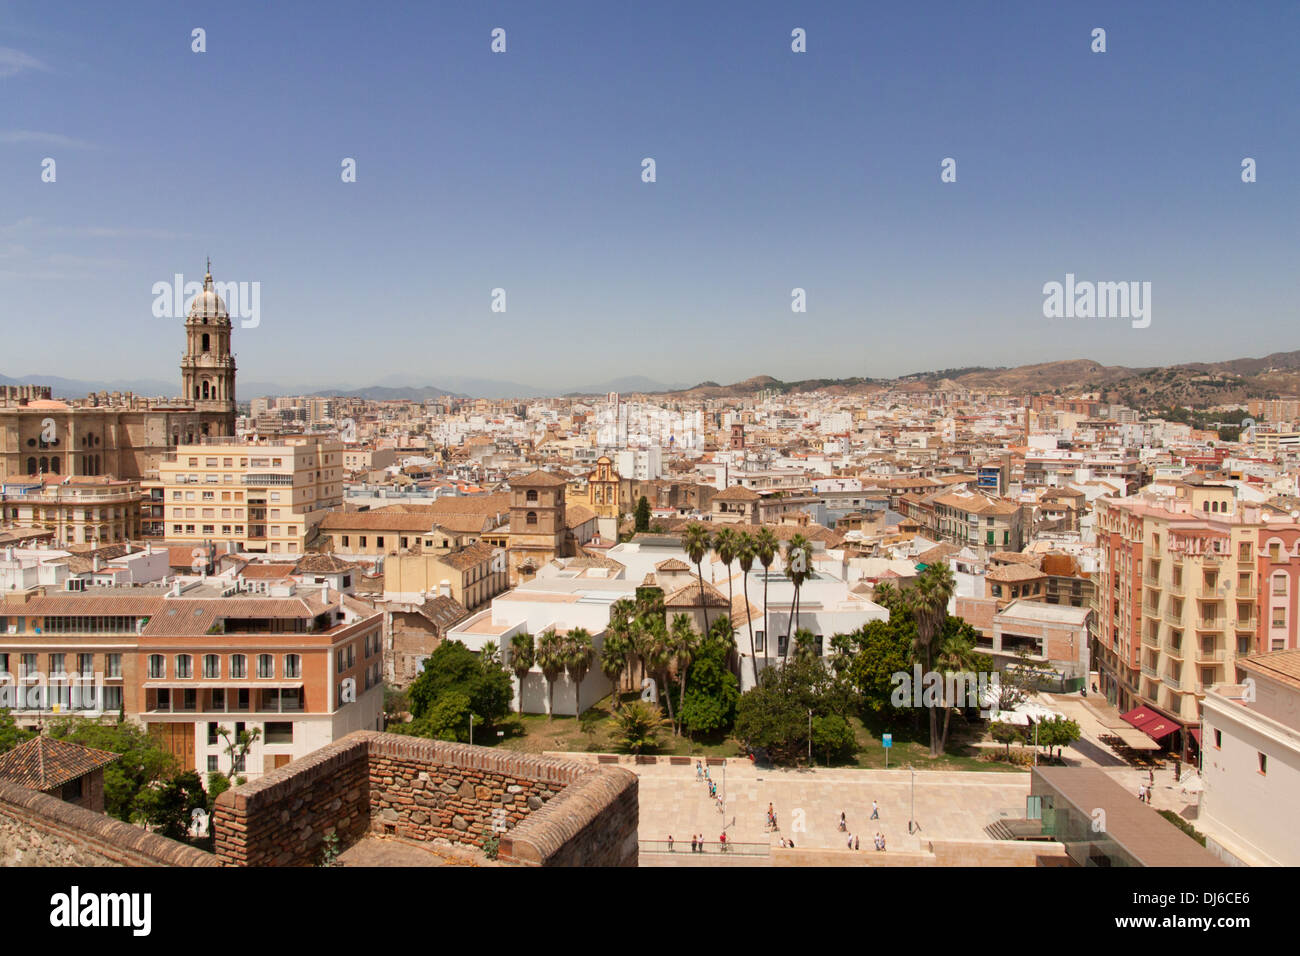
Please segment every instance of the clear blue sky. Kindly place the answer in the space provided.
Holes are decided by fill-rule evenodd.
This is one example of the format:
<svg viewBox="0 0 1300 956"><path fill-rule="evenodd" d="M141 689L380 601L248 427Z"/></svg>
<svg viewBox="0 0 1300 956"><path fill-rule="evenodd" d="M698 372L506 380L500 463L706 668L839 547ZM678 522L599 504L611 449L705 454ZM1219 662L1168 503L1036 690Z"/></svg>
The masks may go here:
<svg viewBox="0 0 1300 956"><path fill-rule="evenodd" d="M261 327L234 332L241 380L301 385L419 383L465 374L562 387L639 374L670 382L856 375L1079 358L1133 365L1218 359L1300 348L1300 179L1300 3L575 3L0 3L0 375L178 379L180 322L153 318L151 286L180 272L199 280L208 254L218 279L261 282ZM1152 326L1138 331L1121 319L1044 319L1042 286L1070 272L1082 279L1151 281ZM807 289L808 313L790 313L790 290ZM958 182L939 182L942 158L958 160ZM340 182L342 158L358 160L358 183ZM808 53L790 52L792 28L807 29ZM1240 161L1257 159L1259 182L1241 183ZM507 53L489 52L492 28L507 30ZM492 288L506 288L508 312L489 311ZM1092 28L1106 28L1108 52L1090 52ZM39 181L45 156L57 159L57 183ZM655 158L658 182L642 184L640 161ZM207 53L191 53L192 28L206 29Z"/></svg>

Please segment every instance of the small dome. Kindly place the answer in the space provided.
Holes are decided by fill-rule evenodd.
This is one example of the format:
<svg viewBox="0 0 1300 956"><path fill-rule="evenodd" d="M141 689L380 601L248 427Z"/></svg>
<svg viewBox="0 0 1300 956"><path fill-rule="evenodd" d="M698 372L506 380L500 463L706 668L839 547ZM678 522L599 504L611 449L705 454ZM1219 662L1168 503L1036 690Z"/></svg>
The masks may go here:
<svg viewBox="0 0 1300 956"><path fill-rule="evenodd" d="M205 276L203 291L196 295L190 307L189 314L190 318L217 319L229 319L229 314L225 304L213 289L213 277L209 271Z"/></svg>

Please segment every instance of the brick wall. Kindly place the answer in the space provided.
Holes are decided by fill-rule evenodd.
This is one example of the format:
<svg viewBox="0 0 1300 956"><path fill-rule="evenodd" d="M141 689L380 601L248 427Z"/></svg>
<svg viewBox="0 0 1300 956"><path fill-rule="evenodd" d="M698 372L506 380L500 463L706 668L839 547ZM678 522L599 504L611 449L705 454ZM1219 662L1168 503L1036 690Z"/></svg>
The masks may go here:
<svg viewBox="0 0 1300 956"><path fill-rule="evenodd" d="M438 840L481 847L501 823L508 829L500 835L500 859L524 865L637 865L637 777L627 771L561 759L361 730L254 782L221 795L214 816L217 856L234 865L309 865L318 861L325 834L337 831L340 850L352 845L368 831L423 842Z"/></svg>
<svg viewBox="0 0 1300 956"><path fill-rule="evenodd" d="M0 866L218 866L220 861L213 855L103 815L6 781L0 781Z"/></svg>
<svg viewBox="0 0 1300 956"><path fill-rule="evenodd" d="M314 865L320 861L328 834L337 834L340 849L354 843L369 827L369 804L368 741L355 733L238 788L226 791L218 797L213 816L215 855L225 863L238 866L275 866Z"/></svg>

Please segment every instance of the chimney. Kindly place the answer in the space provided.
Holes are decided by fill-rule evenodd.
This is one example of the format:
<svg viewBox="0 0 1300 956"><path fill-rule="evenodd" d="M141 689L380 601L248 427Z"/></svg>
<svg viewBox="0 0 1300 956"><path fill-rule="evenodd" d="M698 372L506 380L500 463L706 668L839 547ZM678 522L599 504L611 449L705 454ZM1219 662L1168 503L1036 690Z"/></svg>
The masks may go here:
<svg viewBox="0 0 1300 956"><path fill-rule="evenodd" d="M174 581L171 593L171 597L179 597L181 593L181 581L178 579Z"/></svg>
<svg viewBox="0 0 1300 956"><path fill-rule="evenodd" d="M440 582L439 589L439 595L445 597L451 597L451 592L449 580L444 579Z"/></svg>

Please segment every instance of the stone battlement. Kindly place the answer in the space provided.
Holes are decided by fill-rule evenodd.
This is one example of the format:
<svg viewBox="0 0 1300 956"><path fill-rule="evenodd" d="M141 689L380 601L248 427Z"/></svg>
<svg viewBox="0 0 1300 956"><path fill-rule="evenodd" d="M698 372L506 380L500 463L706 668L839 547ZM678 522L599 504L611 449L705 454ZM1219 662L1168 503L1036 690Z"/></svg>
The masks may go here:
<svg viewBox="0 0 1300 956"><path fill-rule="evenodd" d="M217 856L228 865L310 865L319 861L327 835L335 834L341 851L370 832L423 842L438 840L479 847L499 833L499 859L522 865L637 865L637 779L631 772L561 759L370 731L359 731L218 798L214 818Z"/></svg>

